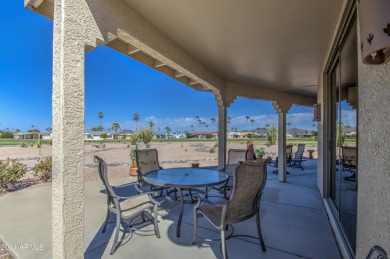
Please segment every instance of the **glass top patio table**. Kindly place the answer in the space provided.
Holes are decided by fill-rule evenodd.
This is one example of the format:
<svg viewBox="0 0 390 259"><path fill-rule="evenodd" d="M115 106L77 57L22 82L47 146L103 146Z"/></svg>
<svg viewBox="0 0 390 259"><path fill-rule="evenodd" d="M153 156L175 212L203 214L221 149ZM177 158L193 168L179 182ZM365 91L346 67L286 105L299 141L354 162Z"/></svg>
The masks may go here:
<svg viewBox="0 0 390 259"><path fill-rule="evenodd" d="M215 170L199 168L172 168L170 169L162 169L155 171L149 173L144 176L144 180L149 183L154 185L166 187L183 188L191 188L212 186L220 184L226 182L228 179L228 175L224 173Z"/></svg>
<svg viewBox="0 0 390 259"><path fill-rule="evenodd" d="M148 173L144 176L144 180L150 184L159 186L176 188L178 190L180 197L180 202L181 206L176 231L176 236L180 238L180 231L184 208L185 203L183 194L181 189L189 189L191 192L191 188L206 187L218 185L224 183L228 181L229 177L228 175L222 172L215 170L199 168L172 168L170 169L162 169L154 171Z"/></svg>

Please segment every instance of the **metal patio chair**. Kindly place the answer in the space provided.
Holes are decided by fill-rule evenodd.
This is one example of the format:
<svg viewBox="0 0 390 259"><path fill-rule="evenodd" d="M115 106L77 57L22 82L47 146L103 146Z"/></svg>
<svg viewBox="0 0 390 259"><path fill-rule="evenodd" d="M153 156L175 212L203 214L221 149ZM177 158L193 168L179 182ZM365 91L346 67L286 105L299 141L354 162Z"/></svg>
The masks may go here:
<svg viewBox="0 0 390 259"><path fill-rule="evenodd" d="M156 149L137 149L136 151L135 149L136 155L136 159L138 168L137 173L138 180L143 186L147 186L150 185L150 190L155 191L160 191L160 196L162 196L162 191L166 188L158 187L154 186L147 183L143 180L143 176L150 172L155 171L160 169L164 169L159 165L158 157L158 153Z"/></svg>
<svg viewBox="0 0 390 259"><path fill-rule="evenodd" d="M111 212L116 215L116 222L115 235L112 247L110 253L112 255L121 241L118 242L118 238L121 224L123 223L122 220L126 219L135 218L136 216L140 216L143 222L146 222L146 213L152 217L151 221L154 225L154 231L157 237L160 238L157 217L157 210L160 203L156 201L152 198L152 192L144 193L138 187L136 182L134 183L127 184L127 186L133 186L139 194L127 197L119 196L115 193L115 187L109 185L107 170L108 167L106 162L101 158L95 155L94 160L98 165L98 169L99 175L105 187L107 195L107 214L102 231L104 233L106 229Z"/></svg>
<svg viewBox="0 0 390 259"><path fill-rule="evenodd" d="M342 154L341 158L342 164L342 170L345 171L349 170L352 174L353 175L344 178L344 179L352 181L356 180L356 176L357 158L357 149L356 147L352 147L342 146L341 148Z"/></svg>
<svg viewBox="0 0 390 259"><path fill-rule="evenodd" d="M291 165L292 153L292 145L286 145L286 163L287 165ZM273 161L269 162L270 165L276 167L277 169L278 165L278 157L276 157L275 161ZM271 172L274 174L276 174L278 173L278 169L275 170ZM285 172L288 174L289 174L289 172Z"/></svg>
<svg viewBox="0 0 390 259"><path fill-rule="evenodd" d="M228 152L228 160L226 165L224 169L222 169L224 173L226 173L229 177L229 181L225 184L221 186L217 186L217 187L213 189L216 189L223 193L225 199L229 198L228 197L228 192L230 192L233 186L234 174L235 171L237 166L238 166L240 161L246 161L247 157L247 154L248 150L246 149L229 149Z"/></svg>
<svg viewBox="0 0 390 259"><path fill-rule="evenodd" d="M267 159L261 160L252 160L240 162L234 173L234 180L232 192L228 200L221 200L213 202L199 196L198 201L194 208L194 228L193 243L195 244L198 237L197 234L198 222L198 218L203 216L216 228L221 231L221 245L223 258L227 258L226 242L225 231L229 225L250 219L254 216L256 217L256 224L258 237L261 247L264 252L266 251L264 241L262 237L260 223L260 199L266 183L267 175ZM200 204L203 200L204 204ZM230 235L227 239L231 237Z"/></svg>
<svg viewBox="0 0 390 259"><path fill-rule="evenodd" d="M298 147L296 152L295 153L293 158L291 158L291 162L290 165L295 168L301 168L303 171L304 169L302 165L302 162L306 161L306 159L303 159L303 155L305 150L305 144L298 144Z"/></svg>

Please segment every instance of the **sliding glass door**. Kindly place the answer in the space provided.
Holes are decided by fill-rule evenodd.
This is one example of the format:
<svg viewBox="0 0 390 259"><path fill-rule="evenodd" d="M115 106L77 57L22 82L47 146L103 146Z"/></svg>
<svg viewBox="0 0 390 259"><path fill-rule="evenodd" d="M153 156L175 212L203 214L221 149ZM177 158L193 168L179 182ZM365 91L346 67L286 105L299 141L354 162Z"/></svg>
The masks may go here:
<svg viewBox="0 0 390 259"><path fill-rule="evenodd" d="M329 90L329 103L331 119L329 123L329 138L330 148L329 152L330 184L330 197L334 206L334 213L338 221L345 238L349 243L351 252L355 254L356 246L357 185L358 177L357 151L358 147L357 137L358 135L358 79L357 56L357 29L355 20L351 25L344 38L340 42L338 54L335 60L329 76L330 81Z"/></svg>

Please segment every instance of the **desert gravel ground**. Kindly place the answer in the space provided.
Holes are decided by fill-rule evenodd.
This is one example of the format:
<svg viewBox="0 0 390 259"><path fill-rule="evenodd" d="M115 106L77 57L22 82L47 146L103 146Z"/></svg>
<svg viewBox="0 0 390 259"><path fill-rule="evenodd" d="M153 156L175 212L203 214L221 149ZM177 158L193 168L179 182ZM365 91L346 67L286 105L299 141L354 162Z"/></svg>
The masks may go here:
<svg viewBox="0 0 390 259"><path fill-rule="evenodd" d="M215 152L210 153L216 142L198 141L194 142L178 141L166 142L152 142L150 148L157 148L160 164L163 168L186 167L190 167L192 162L199 162L201 166L216 166L218 162L217 157L218 148L215 148ZM103 158L109 164L109 177L123 177L129 175L129 167L131 164L130 153L130 146L126 143L105 143L105 148L96 147L94 143L89 142L85 144L85 180L87 181L99 179L97 171L97 165L94 163L93 156L97 155ZM40 148L34 147L30 147L24 148L16 146L8 147L0 147L0 160L4 160L8 157L12 158L16 158L27 165L28 171L26 175L16 187L17 190L31 186L37 186L37 182L32 175L32 168L38 159L46 158L52 155L52 146L45 145ZM267 147L264 145L255 145L255 148L262 146L266 147L267 156L277 157L277 145ZM246 140L228 143L227 149L232 148L246 148ZM308 156L307 151L303 156ZM293 151L297 150L295 145ZM315 151L314 156L317 156Z"/></svg>

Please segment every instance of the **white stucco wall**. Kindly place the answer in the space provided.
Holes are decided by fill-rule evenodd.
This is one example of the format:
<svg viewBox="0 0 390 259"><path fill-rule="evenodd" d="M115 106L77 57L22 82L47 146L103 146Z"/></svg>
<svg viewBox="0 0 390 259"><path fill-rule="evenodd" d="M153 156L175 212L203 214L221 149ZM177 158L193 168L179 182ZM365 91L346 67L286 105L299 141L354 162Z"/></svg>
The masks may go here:
<svg viewBox="0 0 390 259"><path fill-rule="evenodd" d="M390 103L390 64L375 66L367 66L359 62L359 138L359 161L358 188L357 255L357 258L365 258L372 246L378 245L384 248L388 256L390 255L390 160L389 156L390 152L390 142L388 139L390 135L390 117L389 113Z"/></svg>

